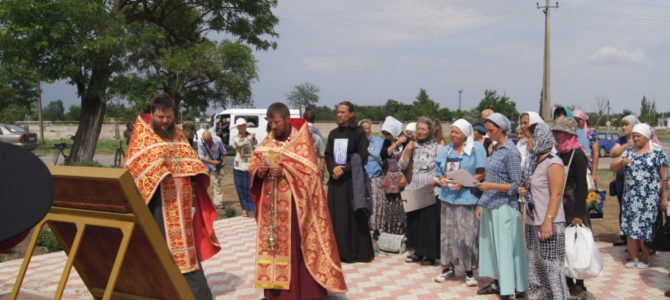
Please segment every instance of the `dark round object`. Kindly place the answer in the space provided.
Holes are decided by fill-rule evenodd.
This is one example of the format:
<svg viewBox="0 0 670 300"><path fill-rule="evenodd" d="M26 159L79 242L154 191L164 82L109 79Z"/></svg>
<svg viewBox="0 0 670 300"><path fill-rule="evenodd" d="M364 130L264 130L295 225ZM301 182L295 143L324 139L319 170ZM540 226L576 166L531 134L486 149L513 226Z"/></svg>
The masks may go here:
<svg viewBox="0 0 670 300"><path fill-rule="evenodd" d="M9 249L21 240L20 236L24 235L46 215L53 201L53 179L46 165L35 155L29 151L7 143L0 142L0 248Z"/></svg>

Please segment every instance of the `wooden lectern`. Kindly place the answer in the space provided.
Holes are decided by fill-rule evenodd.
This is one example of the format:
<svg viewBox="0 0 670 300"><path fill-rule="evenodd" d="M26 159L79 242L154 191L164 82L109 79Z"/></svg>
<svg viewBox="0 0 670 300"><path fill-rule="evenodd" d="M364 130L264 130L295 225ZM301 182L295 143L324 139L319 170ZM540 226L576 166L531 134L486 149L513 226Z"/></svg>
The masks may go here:
<svg viewBox="0 0 670 300"><path fill-rule="evenodd" d="M172 258L162 234L142 198L129 172L125 169L52 166L49 169L54 179L54 200L49 212L36 226L12 292L10 299L16 299L27 269L41 229L46 223L51 228L68 257L53 299L61 299L66 283L73 265L95 299L194 299L190 289Z"/></svg>

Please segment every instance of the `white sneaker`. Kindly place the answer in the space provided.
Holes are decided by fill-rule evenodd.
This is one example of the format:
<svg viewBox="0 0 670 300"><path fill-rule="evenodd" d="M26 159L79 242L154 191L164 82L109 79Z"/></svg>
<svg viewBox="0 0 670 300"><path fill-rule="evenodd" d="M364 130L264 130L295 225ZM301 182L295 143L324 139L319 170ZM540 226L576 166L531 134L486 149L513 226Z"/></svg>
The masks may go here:
<svg viewBox="0 0 670 300"><path fill-rule="evenodd" d="M466 275L465 278L465 282L466 286L478 286L478 282L474 277L474 276L471 277Z"/></svg>
<svg viewBox="0 0 670 300"><path fill-rule="evenodd" d="M453 269L446 269L444 272L434 278L434 281L440 283L444 282L455 277L455 273Z"/></svg>

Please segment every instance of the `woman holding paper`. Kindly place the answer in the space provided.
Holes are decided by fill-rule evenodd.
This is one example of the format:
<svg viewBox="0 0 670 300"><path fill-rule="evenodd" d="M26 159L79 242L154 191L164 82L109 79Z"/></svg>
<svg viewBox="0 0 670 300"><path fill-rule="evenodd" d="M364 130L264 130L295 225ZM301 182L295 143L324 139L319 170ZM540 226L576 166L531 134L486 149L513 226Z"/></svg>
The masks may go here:
<svg viewBox="0 0 670 300"><path fill-rule="evenodd" d="M450 175L457 170L465 170L477 180L481 180L485 177L486 151L482 145L473 140L473 129L470 123L463 119L459 119L452 124L450 135L451 143L441 150L436 159L435 164L436 175L441 188L438 198L441 200L441 263L443 270L441 274L433 279L437 282L443 282L450 278L456 277L456 271L465 273L465 285L470 286L479 285L473 274L473 269L477 266L478 250L478 222L475 218L476 205L479 198L475 189L466 187L461 183L451 180Z"/></svg>
<svg viewBox="0 0 670 300"><path fill-rule="evenodd" d="M408 142L399 162L401 168L406 170L411 164L411 179L404 191L410 191L423 188L427 185L436 185L435 174L435 159L440 149L439 145L435 142L432 136L433 128L433 123L431 119L424 117L420 117L416 124L415 140ZM433 265L440 255L439 230L440 207L435 201L435 193L432 193L433 204L407 213L407 247L414 249L413 253L406 258L406 262L410 263L419 262L423 265Z"/></svg>
<svg viewBox="0 0 670 300"><path fill-rule="evenodd" d="M520 155L514 144L507 136L511 131L511 125L509 119L499 113L493 113L486 118L485 125L488 136L496 143L490 156L487 160L485 181L475 185L484 192L478 203L476 218L480 220L479 229L479 276L494 278L492 283L478 290L478 294L493 294L498 293L504 298L508 298L526 290L528 285L528 259L526 250L523 240L517 197L517 190L521 183L522 175L520 164Z"/></svg>

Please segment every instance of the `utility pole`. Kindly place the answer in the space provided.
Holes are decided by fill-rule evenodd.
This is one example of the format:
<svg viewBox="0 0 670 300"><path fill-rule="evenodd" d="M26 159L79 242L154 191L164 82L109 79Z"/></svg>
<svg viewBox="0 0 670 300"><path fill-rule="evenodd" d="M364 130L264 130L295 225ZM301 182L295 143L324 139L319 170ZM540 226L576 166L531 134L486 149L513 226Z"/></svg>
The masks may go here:
<svg viewBox="0 0 670 300"><path fill-rule="evenodd" d="M543 13L545 14L545 26L544 49L544 61L543 84L542 95L541 116L546 120L550 120L552 116L551 115L552 106L551 105L551 87L550 64L550 10L553 8L558 8L558 2L555 2L555 5L550 5L550 1L546 0L545 6L540 6L539 3L536 3L538 9L543 9Z"/></svg>
<svg viewBox="0 0 670 300"><path fill-rule="evenodd" d="M461 90L458 90L459 96L459 101L458 110L461 111L461 95L463 91L463 89L459 89Z"/></svg>
<svg viewBox="0 0 670 300"><path fill-rule="evenodd" d="M38 115L40 131L40 143L44 144L45 143L44 138L44 127L43 120L42 97L41 82L37 82L38 102Z"/></svg>

